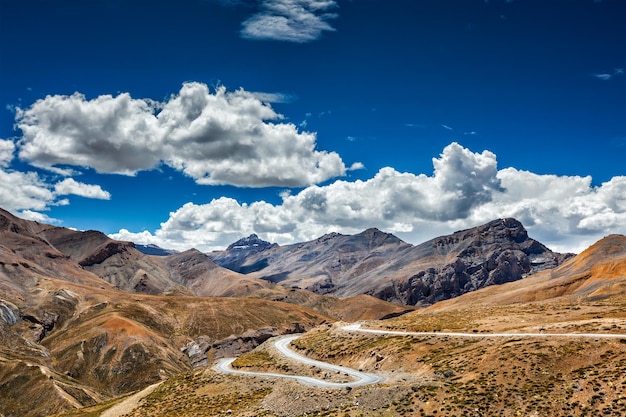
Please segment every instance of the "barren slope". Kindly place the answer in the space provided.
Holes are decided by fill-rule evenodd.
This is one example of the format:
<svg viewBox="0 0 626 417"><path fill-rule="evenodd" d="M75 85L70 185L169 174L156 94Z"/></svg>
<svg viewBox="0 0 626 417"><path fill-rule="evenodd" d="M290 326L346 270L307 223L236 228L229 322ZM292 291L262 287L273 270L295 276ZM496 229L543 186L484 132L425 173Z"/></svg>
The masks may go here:
<svg viewBox="0 0 626 417"><path fill-rule="evenodd" d="M0 300L0 308L4 313L0 320L0 396L11 400L2 404L0 411L6 415L47 415L51 412L94 403L111 396L139 389L157 381L191 369L191 359L180 350L195 339L202 338L210 344L231 336L266 328L274 329L277 334L310 327L331 318L295 305L256 299L210 298L131 294L115 290L102 290L53 279L38 278L35 288L30 288L28 300ZM34 389L43 399L36 408L31 400ZM29 390L22 389L24 381L29 381ZM204 353L211 356L217 347Z"/></svg>
<svg viewBox="0 0 626 417"><path fill-rule="evenodd" d="M119 272L106 275L115 283L128 284L127 278L135 268L159 272L167 270L166 266L136 253L131 243L112 241L98 232L78 232L19 219L5 212L0 212L0 399L0 415L39 416L103 401L112 396L142 388L154 382L191 369L191 353L180 351L201 337L210 347L204 354L211 355L223 348L219 341L256 331L266 328L274 334L306 329L316 324L333 318L296 305L260 299L243 299L148 295L120 291L94 273L112 271L117 262ZM171 285L177 281L159 281L150 276L150 290L161 291L157 284ZM253 338L249 348L261 342ZM216 270L223 270L210 262Z"/></svg>

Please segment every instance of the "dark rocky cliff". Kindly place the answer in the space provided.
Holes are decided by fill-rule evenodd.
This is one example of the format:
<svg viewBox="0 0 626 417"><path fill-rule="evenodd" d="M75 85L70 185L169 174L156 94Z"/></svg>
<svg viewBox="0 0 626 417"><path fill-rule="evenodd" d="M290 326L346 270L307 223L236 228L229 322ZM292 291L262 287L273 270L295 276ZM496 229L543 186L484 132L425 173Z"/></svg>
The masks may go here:
<svg viewBox="0 0 626 417"><path fill-rule="evenodd" d="M519 280L530 274L557 266L573 255L555 253L539 242L529 237L527 231L519 221L511 218L495 220L484 225L433 239L414 248L408 256L412 256L416 261L412 267L414 273L406 279L392 282L382 288L371 290L371 294L380 298L412 305L428 305L488 286Z"/></svg>

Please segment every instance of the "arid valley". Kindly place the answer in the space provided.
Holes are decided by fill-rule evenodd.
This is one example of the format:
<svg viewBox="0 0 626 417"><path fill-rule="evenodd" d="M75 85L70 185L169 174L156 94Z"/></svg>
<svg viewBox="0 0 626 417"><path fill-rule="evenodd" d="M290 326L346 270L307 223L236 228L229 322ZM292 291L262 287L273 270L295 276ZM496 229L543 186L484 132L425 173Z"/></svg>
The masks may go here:
<svg viewBox="0 0 626 417"><path fill-rule="evenodd" d="M3 211L0 224L1 288L0 412L4 416L261 416L557 416L624 415L626 404L626 236L607 236L577 256L556 254L528 237L519 221L503 219L414 246L375 229L353 236L335 234L288 248L266 243L253 236L234 243L223 253L190 252L146 255L129 242L116 242L95 231L81 232L19 219ZM245 274L217 265L236 259L240 268L254 264ZM285 273L276 278L279 264Z"/></svg>

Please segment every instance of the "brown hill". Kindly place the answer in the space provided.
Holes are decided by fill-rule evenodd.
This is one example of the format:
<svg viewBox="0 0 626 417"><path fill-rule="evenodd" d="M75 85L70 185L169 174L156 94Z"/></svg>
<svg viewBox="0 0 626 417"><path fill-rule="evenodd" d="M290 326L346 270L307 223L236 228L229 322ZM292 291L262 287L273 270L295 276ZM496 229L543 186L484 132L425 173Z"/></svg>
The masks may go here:
<svg viewBox="0 0 626 417"><path fill-rule="evenodd" d="M166 413L177 413L182 416L217 415L227 410L239 416L267 415L384 416L558 416L624 416L626 411L623 392L626 385L626 303L625 280L626 236L609 236L559 267L516 281L487 287L390 320L365 322L363 327L417 332L412 335L382 335L346 332L340 323L316 327L294 342L292 347L313 358L375 373L386 378L384 383L350 390L321 390L286 381L268 382L264 379L225 376L212 371L196 372L191 379L168 382L129 415L134 416L157 416ZM322 373L300 368L278 355L266 344L239 358L239 366L255 371L299 373L321 377ZM472 337L446 335L442 332L464 333ZM493 332L511 334L491 338ZM206 398L205 392L221 393ZM614 337L600 337L609 333Z"/></svg>
<svg viewBox="0 0 626 417"><path fill-rule="evenodd" d="M180 350L199 337L211 343L268 328L274 334L303 330L334 318L300 306L270 300L151 295L123 291L113 285L132 291L182 293L192 294L193 290L208 291L209 284L195 286L195 282L210 279L235 283L231 285L220 284L215 291L230 291L238 282L227 278L237 274L219 267L195 251L164 260L145 256L136 251L131 243L112 241L99 232L79 232L23 220L0 211L0 399L0 415L39 416L98 402L110 397L138 389L172 375L191 370L191 357ZM135 279L141 270L145 271L145 286ZM205 354L221 349L219 343ZM252 281L244 277L243 282Z"/></svg>
<svg viewBox="0 0 626 417"><path fill-rule="evenodd" d="M369 319L398 315L408 310L404 307L365 296L345 300L281 286L233 272L217 265L204 254L194 250L162 257L144 255L130 242L113 241L98 231L81 232L24 220L0 210L0 399L0 415L26 415L39 416L101 402L113 396L136 390L209 361L212 357L252 349L269 336L308 329L318 324L338 318ZM221 296L247 296L247 298L226 298Z"/></svg>
<svg viewBox="0 0 626 417"><path fill-rule="evenodd" d="M38 276L32 287L21 284L21 290L27 297L8 297L3 293L0 303L0 381L1 413L8 415L43 415L95 403L107 398L144 387L154 382L191 369L191 359L181 351L187 344L201 337L209 343L269 327L276 334L309 328L331 318L296 305L257 299L213 298L132 294L113 289L104 289ZM19 281L20 275L15 273L14 279ZM34 405L32 398L40 398Z"/></svg>

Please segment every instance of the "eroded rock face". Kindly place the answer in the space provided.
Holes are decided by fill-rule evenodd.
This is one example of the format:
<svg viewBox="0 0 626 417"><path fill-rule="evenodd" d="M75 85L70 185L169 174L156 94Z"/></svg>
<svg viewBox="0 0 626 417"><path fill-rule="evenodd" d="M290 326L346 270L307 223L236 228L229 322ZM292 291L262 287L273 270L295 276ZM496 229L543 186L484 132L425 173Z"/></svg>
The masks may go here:
<svg viewBox="0 0 626 417"><path fill-rule="evenodd" d="M412 305L426 305L454 297L491 285L495 285L518 280L529 274L560 265L563 261L571 256L554 253L540 243L528 237L527 232L521 223L514 219L499 219L479 227L459 232L432 240L416 247L414 250L426 258L439 257L441 262L430 262L426 268L419 268L419 263L415 264L417 271L406 280L393 282L381 289L372 291L371 294L384 299ZM452 258L452 262L444 262Z"/></svg>
<svg viewBox="0 0 626 417"><path fill-rule="evenodd" d="M79 260L79 265L86 267L101 263L112 256L116 254L122 253L130 248L134 248L134 244L131 242L111 241L106 243L106 244L99 248L99 250L91 254L87 257L80 261Z"/></svg>

